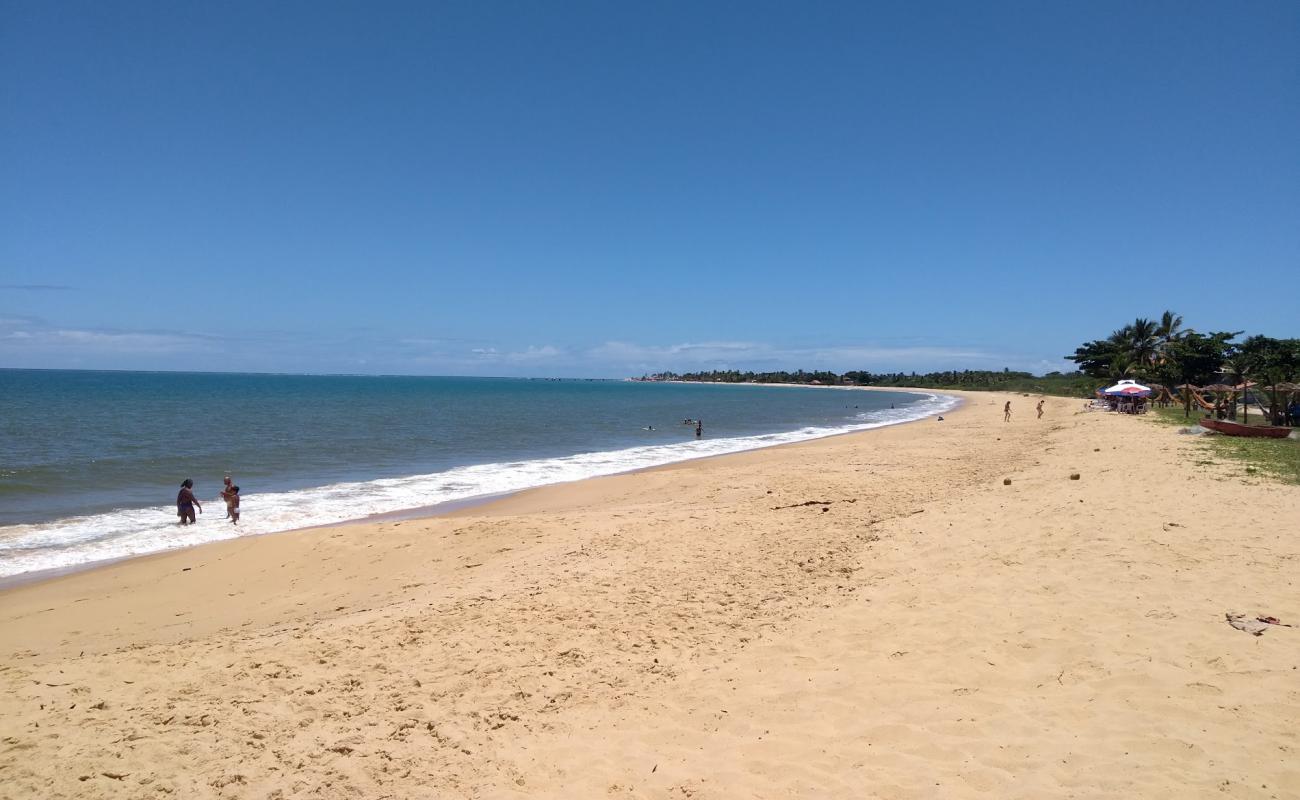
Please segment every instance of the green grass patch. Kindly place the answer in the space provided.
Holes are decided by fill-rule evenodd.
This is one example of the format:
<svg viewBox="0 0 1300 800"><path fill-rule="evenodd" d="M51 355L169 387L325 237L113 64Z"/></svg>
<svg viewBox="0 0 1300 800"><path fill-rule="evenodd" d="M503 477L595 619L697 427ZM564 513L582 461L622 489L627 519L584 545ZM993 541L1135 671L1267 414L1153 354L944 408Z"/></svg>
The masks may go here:
<svg viewBox="0 0 1300 800"><path fill-rule="evenodd" d="M1217 434L1208 434L1197 439L1206 448L1210 456L1243 464L1247 474L1266 474L1285 483L1300 484L1300 440L1234 437ZM1155 408L1147 417L1159 424L1184 427L1196 426L1196 420L1202 415L1194 411L1190 418L1185 418L1183 407ZM1195 462L1199 464L1217 464L1213 460Z"/></svg>
<svg viewBox="0 0 1300 800"><path fill-rule="evenodd" d="M1163 424L1174 425L1186 427L1196 426L1198 418L1203 414L1193 407L1190 416L1184 417L1184 408L1180 405L1169 407L1153 407L1147 417Z"/></svg>

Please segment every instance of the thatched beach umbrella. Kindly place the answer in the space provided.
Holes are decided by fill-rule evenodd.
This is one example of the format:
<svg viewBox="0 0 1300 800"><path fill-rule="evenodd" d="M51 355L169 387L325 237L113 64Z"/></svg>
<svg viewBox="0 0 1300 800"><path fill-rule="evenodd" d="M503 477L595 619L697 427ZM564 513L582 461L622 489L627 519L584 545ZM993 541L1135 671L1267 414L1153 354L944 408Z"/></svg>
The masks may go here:
<svg viewBox="0 0 1300 800"><path fill-rule="evenodd" d="M1214 393L1215 397L1215 411L1217 416L1219 412L1221 404L1225 401L1225 396L1230 396L1232 402L1235 406L1236 387L1221 383L1217 383L1202 387L1202 391ZM1235 408L1232 415L1235 419Z"/></svg>
<svg viewBox="0 0 1300 800"><path fill-rule="evenodd" d="M1241 403L1243 419L1243 423L1249 424L1249 406L1248 401L1250 389L1256 387L1256 383L1247 379L1243 373L1242 378L1243 382L1233 390L1241 392ZM1235 393L1233 397L1234 410L1235 410L1236 398Z"/></svg>
<svg viewBox="0 0 1300 800"><path fill-rule="evenodd" d="M1174 387L1183 397L1185 409L1185 419L1190 417L1190 413L1193 393L1199 390L1199 388L1189 383L1185 383Z"/></svg>

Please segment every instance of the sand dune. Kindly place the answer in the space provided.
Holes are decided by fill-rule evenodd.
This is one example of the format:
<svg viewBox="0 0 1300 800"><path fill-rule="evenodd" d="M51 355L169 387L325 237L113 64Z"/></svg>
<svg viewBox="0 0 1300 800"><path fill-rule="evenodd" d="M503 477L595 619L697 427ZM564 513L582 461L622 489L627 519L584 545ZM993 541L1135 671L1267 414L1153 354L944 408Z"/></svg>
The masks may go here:
<svg viewBox="0 0 1300 800"><path fill-rule="evenodd" d="M449 517L342 527L239 540L134 561L0 593L0 797L436 798L473 797L1300 797L1300 628L1273 627L1258 638L1227 626L1225 611L1261 612L1300 622L1300 492L1204 459L1193 442L1141 419L1080 413L1076 401L1049 399L1046 419L1033 420L1031 399L1017 396L1014 422L1001 422L1002 395L976 394L948 418L528 492Z"/></svg>

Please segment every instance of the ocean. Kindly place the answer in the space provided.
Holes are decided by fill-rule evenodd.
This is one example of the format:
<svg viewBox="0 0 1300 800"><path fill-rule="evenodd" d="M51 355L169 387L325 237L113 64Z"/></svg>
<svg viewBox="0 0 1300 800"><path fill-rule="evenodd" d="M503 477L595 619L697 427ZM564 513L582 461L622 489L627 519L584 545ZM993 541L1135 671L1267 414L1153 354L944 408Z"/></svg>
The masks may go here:
<svg viewBox="0 0 1300 800"><path fill-rule="evenodd" d="M63 568L225 539L332 523L486 497L533 487L898 423L942 413L957 404L954 398L929 394L852 391L798 387L571 380L15 370L0 370L0 577ZM174 500L182 479L191 478L205 510L194 526L178 526ZM241 524L231 526L218 495L225 474L241 487ZM700 439L686 418L704 421Z"/></svg>

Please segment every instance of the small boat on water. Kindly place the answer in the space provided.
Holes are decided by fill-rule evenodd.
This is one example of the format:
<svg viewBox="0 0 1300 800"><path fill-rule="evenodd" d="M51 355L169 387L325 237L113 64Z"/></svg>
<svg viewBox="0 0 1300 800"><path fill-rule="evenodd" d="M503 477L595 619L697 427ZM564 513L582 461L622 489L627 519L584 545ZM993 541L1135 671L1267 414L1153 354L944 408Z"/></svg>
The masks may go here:
<svg viewBox="0 0 1300 800"><path fill-rule="evenodd" d="M1288 427L1268 426L1252 426L1230 421L1211 418L1203 418L1197 421L1200 426L1226 435L1250 437L1285 438L1290 434L1293 429Z"/></svg>

